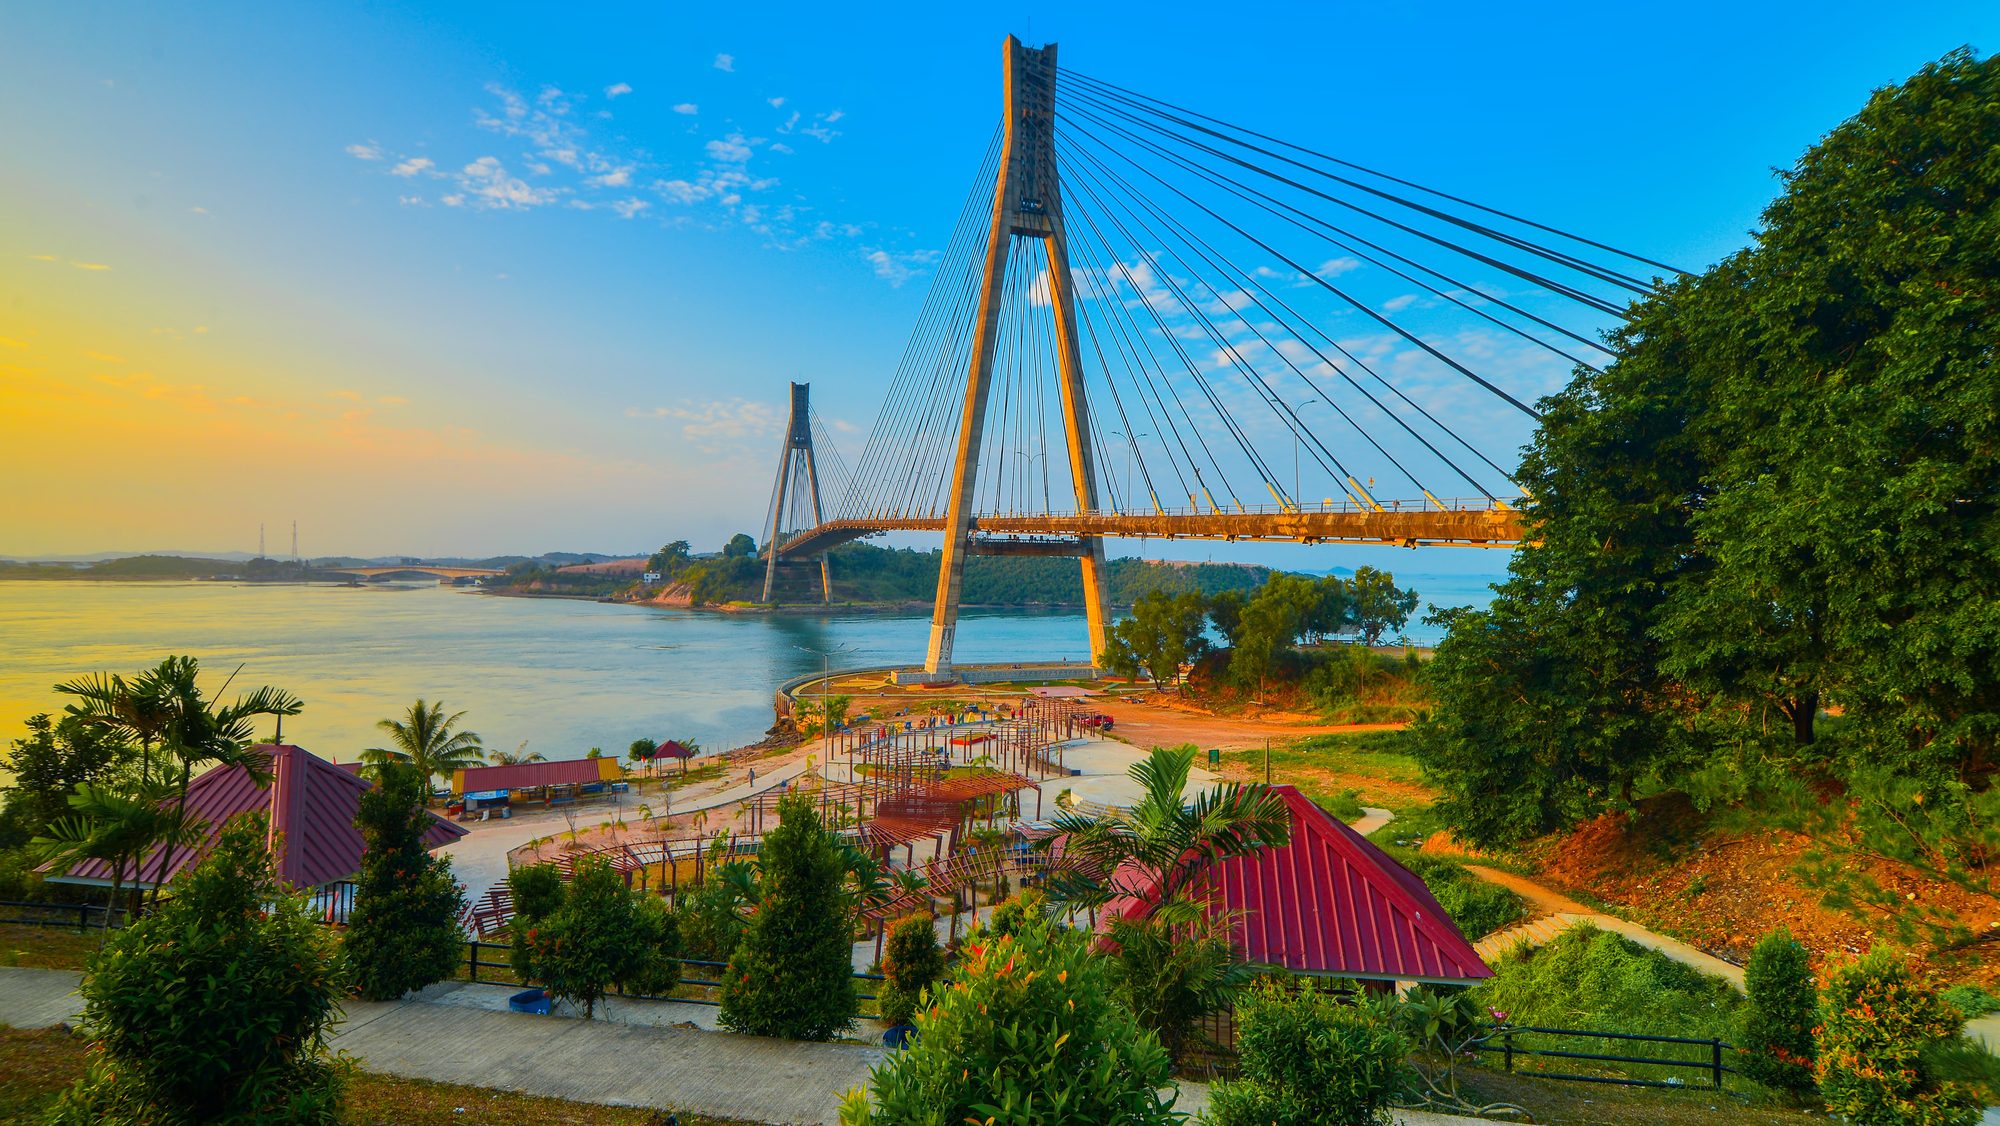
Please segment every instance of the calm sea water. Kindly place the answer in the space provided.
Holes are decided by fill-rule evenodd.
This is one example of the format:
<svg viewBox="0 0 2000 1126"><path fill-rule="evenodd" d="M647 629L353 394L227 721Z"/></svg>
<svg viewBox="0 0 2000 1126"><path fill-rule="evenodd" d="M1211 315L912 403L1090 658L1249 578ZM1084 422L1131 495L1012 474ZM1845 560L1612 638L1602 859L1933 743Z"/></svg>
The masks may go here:
<svg viewBox="0 0 2000 1126"><path fill-rule="evenodd" d="M754 742L771 722L771 694L779 683L822 667L813 650L839 649L834 667L919 662L927 638L928 616L709 613L570 600L495 597L436 586L394 588L248 584L0 581L0 738L16 737L26 716L63 707L53 683L97 670L133 672L173 653L199 656L213 688L240 665L235 689L265 684L287 688L307 701L303 714L285 721L285 739L342 762L383 741L375 721L400 713L419 695L468 712L464 723L491 747L511 750L521 742L551 758L576 757L594 746L619 754L635 737L692 737L713 750ZM960 627L957 655L966 662L1085 657L1082 615L967 612ZM1435 605L1483 604L1490 596L1484 577L1399 575ZM1412 639L1432 641L1429 631L1412 622Z"/></svg>

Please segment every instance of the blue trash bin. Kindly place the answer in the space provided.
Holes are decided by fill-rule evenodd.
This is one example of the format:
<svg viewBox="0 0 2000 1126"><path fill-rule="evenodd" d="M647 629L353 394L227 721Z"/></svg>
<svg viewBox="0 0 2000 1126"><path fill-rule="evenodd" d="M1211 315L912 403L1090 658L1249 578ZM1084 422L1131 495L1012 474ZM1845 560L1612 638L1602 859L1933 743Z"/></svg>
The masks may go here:
<svg viewBox="0 0 2000 1126"><path fill-rule="evenodd" d="M546 1015L551 1012L552 1001L548 993L541 989L529 989L512 995L509 1000L509 1009L516 1012Z"/></svg>

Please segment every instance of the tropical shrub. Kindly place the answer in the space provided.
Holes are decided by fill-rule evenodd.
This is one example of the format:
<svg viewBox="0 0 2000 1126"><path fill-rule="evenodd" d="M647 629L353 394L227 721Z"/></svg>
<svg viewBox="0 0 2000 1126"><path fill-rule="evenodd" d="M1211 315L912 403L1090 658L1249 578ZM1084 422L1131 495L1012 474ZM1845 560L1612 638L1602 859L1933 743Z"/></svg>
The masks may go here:
<svg viewBox="0 0 2000 1126"><path fill-rule="evenodd" d="M918 913L898 921L890 932L881 968L884 979L879 997L881 1019L892 1026L910 1023L922 1000L922 994L946 977L947 969L943 951L937 940L933 916Z"/></svg>
<svg viewBox="0 0 2000 1126"><path fill-rule="evenodd" d="M1147 1126L1181 1121L1157 1090L1171 1082L1170 1062L1158 1043L1113 996L1106 960L1088 951L1086 937L1054 928L1047 918L1029 917L1016 935L979 935L969 940L951 978L917 1014L915 1044L892 1055L874 1070L867 1088L850 1091L840 1110L843 1126L980 1122L1001 1126L1097 1126L1103 1122Z"/></svg>
<svg viewBox="0 0 2000 1126"><path fill-rule="evenodd" d="M516 917L540 917L551 913L561 905L565 893L560 872L551 862L519 867L510 872L508 879Z"/></svg>
<svg viewBox="0 0 2000 1126"><path fill-rule="evenodd" d="M1867 1126L1969 1126L1983 1113L1972 1086L1940 1074L1940 1056L1953 1054L1964 1019L1962 1013L1931 991L1912 981L1899 957L1880 948L1830 975L1820 994L1820 1031L1817 1071L1820 1093L1829 1112Z"/></svg>
<svg viewBox="0 0 2000 1126"><path fill-rule="evenodd" d="M376 786L361 796L356 822L363 835L365 850L344 945L352 966L355 991L366 1000L387 1000L451 976L464 951L464 940L457 920L465 900L446 857L429 853L422 840L430 822L422 778L414 768L389 762L379 769Z"/></svg>
<svg viewBox="0 0 2000 1126"><path fill-rule="evenodd" d="M852 975L851 902L846 890L846 864L836 837L824 828L811 798L794 793L779 803L780 825L765 836L759 856L761 898L755 918L730 957L722 982L720 1020L734 1032L821 1041L853 1025L858 1006Z"/></svg>
<svg viewBox="0 0 2000 1126"><path fill-rule="evenodd" d="M1248 991L1236 1009L1238 1047L1243 1079L1219 1084L1213 1089L1208 1120L1221 1126L1367 1126L1389 1122L1389 1102L1405 1085L1409 1044L1398 1027L1392 1003L1367 999L1352 1002L1309 982L1301 984L1266 982Z"/></svg>
<svg viewBox="0 0 2000 1126"><path fill-rule="evenodd" d="M1940 996L1962 1012L1967 1020L1974 1020L2000 1010L2000 998L1976 984L1961 984L1944 990Z"/></svg>
<svg viewBox="0 0 2000 1126"><path fill-rule="evenodd" d="M1521 896L1511 890L1473 876L1461 865L1445 859L1425 856L1412 856L1404 861L1405 866L1421 878L1467 940L1475 941L1526 919L1529 914L1528 904Z"/></svg>
<svg viewBox="0 0 2000 1126"><path fill-rule="evenodd" d="M665 969L662 963L673 956L672 930L663 905L655 907L649 897L625 887L620 876L601 858L585 857L578 860L558 906L542 915L517 914L512 925L516 968L529 980L543 985L553 998L583 1007L586 1019L594 1019L594 1007L614 985L655 984Z"/></svg>
<svg viewBox="0 0 2000 1126"><path fill-rule="evenodd" d="M1818 997L1806 947L1782 927L1767 934L1754 948L1744 974L1747 996L1741 1041L1743 1074L1752 1081L1795 1095L1809 1094L1816 1087L1814 1027L1818 1019Z"/></svg>
<svg viewBox="0 0 2000 1126"><path fill-rule="evenodd" d="M83 1030L101 1049L89 1073L65 1094L50 1119L57 1123L334 1123L339 1111L344 1065L329 1054L325 1040L347 982L345 959L333 933L312 920L304 901L278 880L266 843L263 817L245 814L227 822L208 856L171 882L169 895L155 911L110 934L90 960L79 991L84 999Z"/></svg>
<svg viewBox="0 0 2000 1126"><path fill-rule="evenodd" d="M1728 982L1702 973L1617 935L1588 925L1578 925L1538 948L1517 948L1492 965L1496 975L1474 988L1473 993L1480 1006L1508 1013L1515 1024L1733 1041L1743 1001Z"/></svg>
<svg viewBox="0 0 2000 1126"><path fill-rule="evenodd" d="M1142 1027L1153 1033L1176 1064L1189 1046L1212 1047L1198 1031L1199 1020L1228 1006L1238 990L1252 978L1251 970L1235 957L1230 938L1231 920L1225 916L1208 917L1199 904L1182 902L1158 908L1151 916L1134 920L1115 916L1110 920L1109 939L1116 951L1112 976L1120 996Z"/></svg>
<svg viewBox="0 0 2000 1126"><path fill-rule="evenodd" d="M740 885L722 878L712 878L698 886L682 885L675 897L673 911L685 957L700 961L725 962L735 950L747 928L742 912L746 904ZM742 862L731 862L747 869L748 865Z"/></svg>

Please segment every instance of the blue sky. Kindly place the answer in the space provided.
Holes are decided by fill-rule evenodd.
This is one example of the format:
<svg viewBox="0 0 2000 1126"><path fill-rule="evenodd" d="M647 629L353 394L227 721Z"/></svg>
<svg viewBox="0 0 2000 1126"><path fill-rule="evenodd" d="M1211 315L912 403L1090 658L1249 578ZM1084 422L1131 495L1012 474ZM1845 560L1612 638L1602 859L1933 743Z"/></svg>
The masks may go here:
<svg viewBox="0 0 2000 1126"><path fill-rule="evenodd" d="M679 535L708 547L759 521L788 380L811 380L819 409L858 453L998 111L1002 36L1060 41L1065 66L1684 265L1704 266L1743 243L1782 166L1880 87L1958 45L1991 46L2000 18L1994 5L1300 5L1288 10L1160 4L1082 6L1002 15L946 6L649 6L136 4L65 3L0 11L0 94L11 128L0 170L0 340L0 386L22 409L0 437L0 470L18 485L0 507L0 552L246 548L259 522L301 521L310 551L442 553L642 549ZM1369 551L1214 551L1196 544L1178 555L1264 558L1312 568L1386 560ZM1430 570L1494 565L1441 553Z"/></svg>

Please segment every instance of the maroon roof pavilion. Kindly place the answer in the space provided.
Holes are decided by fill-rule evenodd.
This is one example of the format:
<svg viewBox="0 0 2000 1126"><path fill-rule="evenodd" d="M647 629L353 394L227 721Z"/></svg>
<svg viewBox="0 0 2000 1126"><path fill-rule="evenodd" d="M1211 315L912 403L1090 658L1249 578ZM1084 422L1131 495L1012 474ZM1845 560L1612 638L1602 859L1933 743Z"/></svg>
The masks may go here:
<svg viewBox="0 0 2000 1126"><path fill-rule="evenodd" d="M359 871L364 850L361 832L354 824L360 796L373 785L353 772L292 745L268 744L252 748L264 758L264 770L273 776L268 787L259 787L242 767L215 768L195 778L188 789L189 818L205 824L203 839L193 847L175 848L169 865L164 851L155 851L124 881L127 886L150 887L166 882L206 854L227 819L244 812L267 813L272 835L283 835L277 874L298 889L314 888L347 879ZM92 859L76 866L66 875L48 877L53 881L109 885L112 875L110 863ZM432 850L465 835L469 830L433 815L423 842Z"/></svg>
<svg viewBox="0 0 2000 1126"><path fill-rule="evenodd" d="M1376 980L1464 983L1491 977L1492 973L1421 880L1379 848L1314 804L1291 785L1273 786L1292 814L1291 840L1286 846L1221 861L1188 888L1190 895L1209 894L1209 913L1232 913L1232 941L1239 955L1250 963L1274 966L1296 973ZM1131 916L1140 912L1141 901L1128 897L1112 901L1109 910Z"/></svg>

